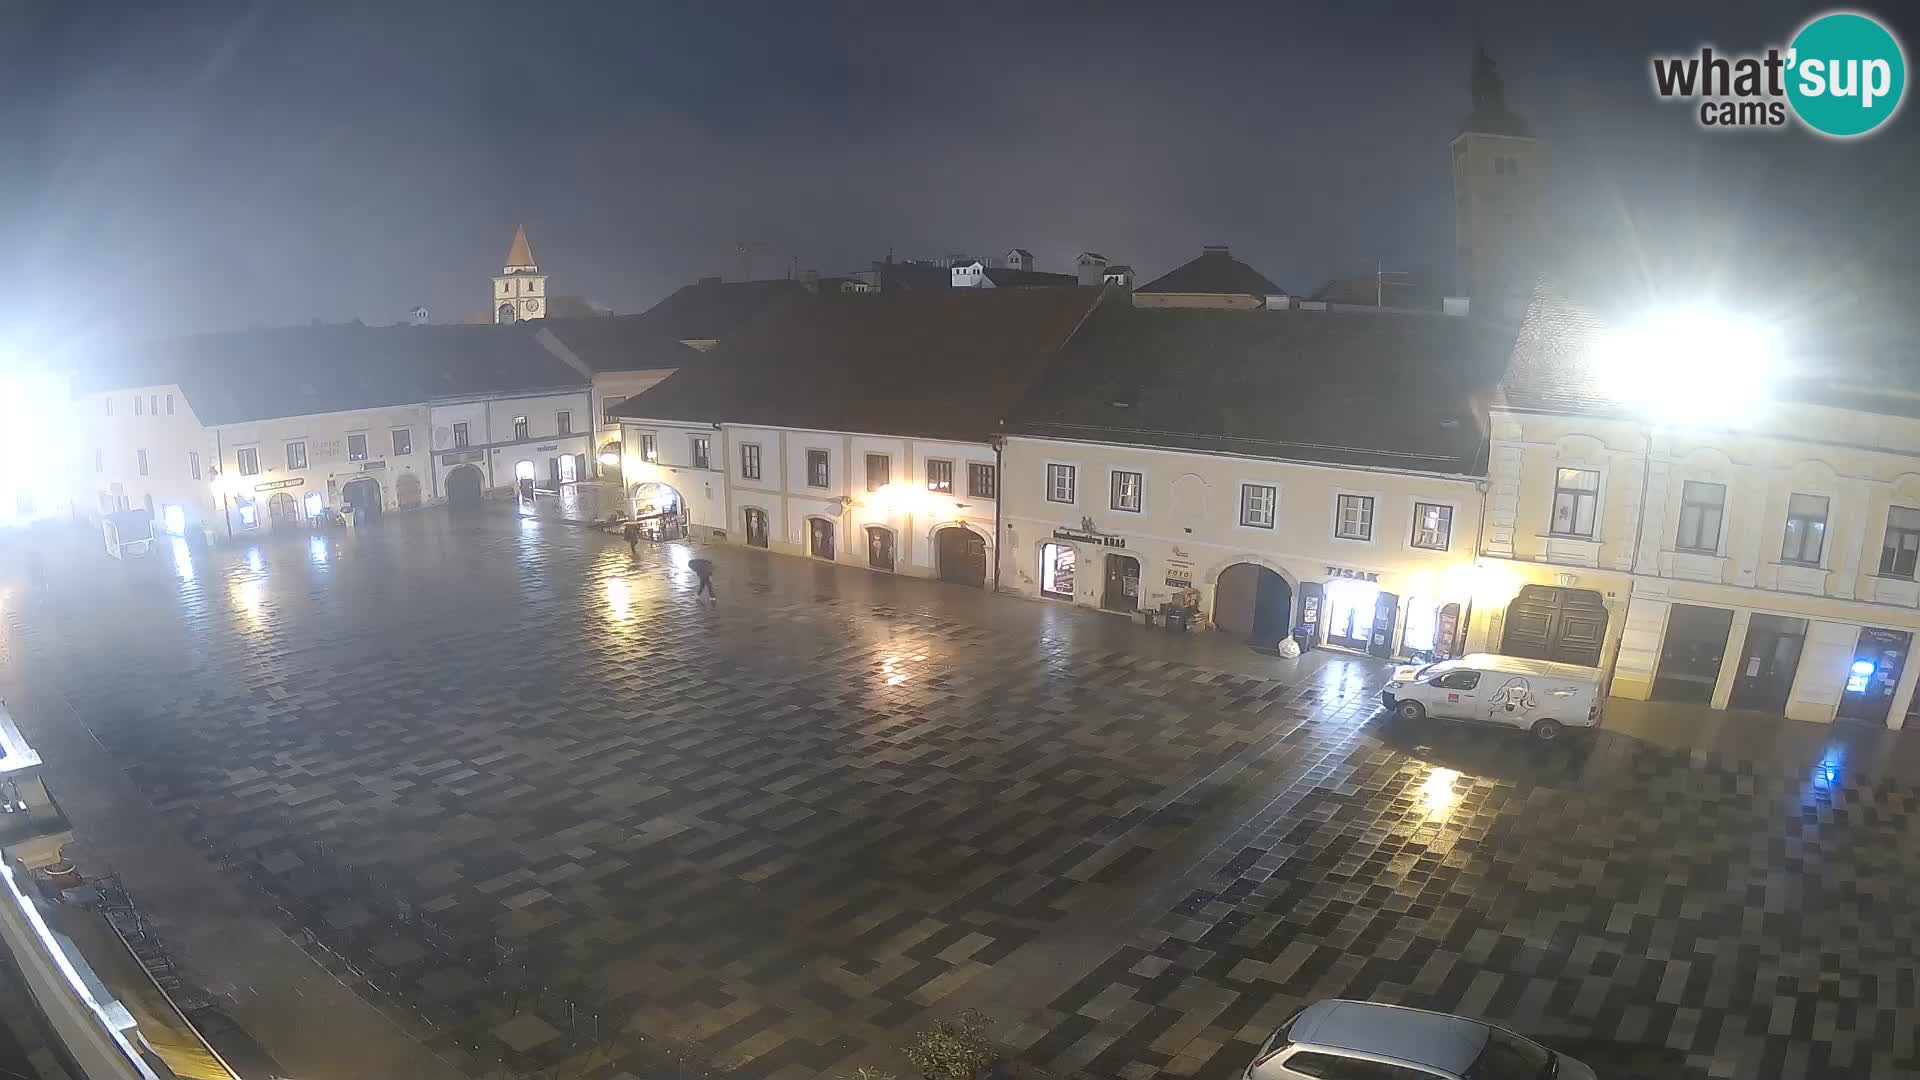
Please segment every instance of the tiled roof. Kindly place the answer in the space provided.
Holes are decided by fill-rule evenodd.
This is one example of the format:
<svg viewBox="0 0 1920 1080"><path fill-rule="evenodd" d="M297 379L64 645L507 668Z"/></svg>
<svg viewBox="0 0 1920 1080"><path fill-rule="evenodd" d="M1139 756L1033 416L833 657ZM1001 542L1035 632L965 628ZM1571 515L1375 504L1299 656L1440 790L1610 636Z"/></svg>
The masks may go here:
<svg viewBox="0 0 1920 1080"><path fill-rule="evenodd" d="M1006 412L1101 294L1095 288L912 290L860 295L824 295L783 309L723 342L702 363L684 369L617 408L619 415L641 419L735 423L981 442L994 434Z"/></svg>
<svg viewBox="0 0 1920 1080"><path fill-rule="evenodd" d="M550 332L577 358L595 372L650 370L682 367L701 360L705 354L674 337L661 335L657 323L646 314L624 316L549 319L538 325Z"/></svg>
<svg viewBox="0 0 1920 1080"><path fill-rule="evenodd" d="M1276 459L1366 466L1442 474L1481 474L1484 470L1484 408L1512 346L1510 334L1468 317L1384 312L1264 311L1138 308L1114 303L1098 308L1011 415L1008 431L1057 438L1190 449Z"/></svg>
<svg viewBox="0 0 1920 1080"><path fill-rule="evenodd" d="M682 341L722 339L782 304L806 297L810 293L803 283L786 279L734 282L707 279L681 288L636 317L644 322L649 332L661 338Z"/></svg>
<svg viewBox="0 0 1920 1080"><path fill-rule="evenodd" d="M1136 290L1141 293L1188 293L1267 296L1281 293L1285 291L1250 266L1232 257L1226 247L1207 247L1201 255Z"/></svg>
<svg viewBox="0 0 1920 1080"><path fill-rule="evenodd" d="M1066 287L1078 286L1077 275L997 267L985 267L983 273L999 288Z"/></svg>
<svg viewBox="0 0 1920 1080"><path fill-rule="evenodd" d="M308 326L204 335L131 345L111 355L92 358L75 377L75 389L85 392L132 386L178 384L203 424L212 425L423 402L438 398L576 387L588 380L534 339L539 322L516 324L365 327L358 325Z"/></svg>

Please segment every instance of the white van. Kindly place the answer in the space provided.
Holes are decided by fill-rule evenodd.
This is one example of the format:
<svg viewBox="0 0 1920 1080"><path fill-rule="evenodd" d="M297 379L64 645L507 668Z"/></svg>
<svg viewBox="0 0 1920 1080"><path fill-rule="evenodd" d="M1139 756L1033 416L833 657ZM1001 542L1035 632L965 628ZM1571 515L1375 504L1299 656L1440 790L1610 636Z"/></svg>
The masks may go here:
<svg viewBox="0 0 1920 1080"><path fill-rule="evenodd" d="M1492 654L1473 654L1428 665L1399 667L1382 692L1382 700L1401 720L1416 721L1425 716L1520 728L1545 741L1557 738L1568 728L1590 729L1599 726L1602 676L1597 668Z"/></svg>

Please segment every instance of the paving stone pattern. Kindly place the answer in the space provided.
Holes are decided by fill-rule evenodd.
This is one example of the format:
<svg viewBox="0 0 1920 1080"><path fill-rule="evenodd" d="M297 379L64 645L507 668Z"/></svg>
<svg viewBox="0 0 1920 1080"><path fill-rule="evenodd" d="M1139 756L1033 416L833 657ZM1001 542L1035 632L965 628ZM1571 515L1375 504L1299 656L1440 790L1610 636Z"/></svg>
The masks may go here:
<svg viewBox="0 0 1920 1080"><path fill-rule="evenodd" d="M10 611L22 677L54 681L158 805L250 879L322 958L463 1068L552 1066L623 1026L748 1075L804 1076L891 1046L930 1012L986 1003L1024 1061L1065 1075L1229 1077L1300 1003L1338 993L1489 1015L1631 1075L1895 1076L1917 1069L1915 790L1909 781L1839 764L1808 774L1657 749L1620 736L1543 749L1497 733L1398 727L1375 714L1381 666L1358 660L1284 665L1268 680L1085 647L1074 613L1031 607L1030 633L971 617L981 600L948 587L721 549L720 603L696 601L683 544L629 554L616 539L563 525L428 513L392 517L364 531L121 566L62 581L48 609Z"/></svg>

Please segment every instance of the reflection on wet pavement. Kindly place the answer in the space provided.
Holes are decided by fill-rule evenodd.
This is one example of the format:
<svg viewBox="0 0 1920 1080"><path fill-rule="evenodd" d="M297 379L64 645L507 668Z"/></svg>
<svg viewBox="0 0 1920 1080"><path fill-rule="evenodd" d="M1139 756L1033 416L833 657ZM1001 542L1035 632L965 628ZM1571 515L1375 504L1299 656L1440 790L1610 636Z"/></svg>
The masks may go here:
<svg viewBox="0 0 1920 1080"><path fill-rule="evenodd" d="M262 884L447 1054L539 1067L565 1008L689 1043L749 1075L803 1075L884 1052L928 1011L985 1005L1027 1060L1060 1073L1234 1075L1271 1027L1306 1000L1340 993L1473 1012L1631 1064L1765 1076L1913 1068L1914 908L1897 889L1917 873L1912 782L1849 762L1844 741L1780 759L1710 756L1612 732L1544 747L1503 733L1390 721L1374 708L1381 665L1322 653L1236 675L1179 662L1202 649L1101 616L729 548L701 550L719 564L720 603L697 603L685 544L628 552L617 538L548 521L395 514L371 528L67 572L44 608L7 608L9 677L62 691L162 810ZM504 995L537 1002L539 1026L500 1014Z"/></svg>

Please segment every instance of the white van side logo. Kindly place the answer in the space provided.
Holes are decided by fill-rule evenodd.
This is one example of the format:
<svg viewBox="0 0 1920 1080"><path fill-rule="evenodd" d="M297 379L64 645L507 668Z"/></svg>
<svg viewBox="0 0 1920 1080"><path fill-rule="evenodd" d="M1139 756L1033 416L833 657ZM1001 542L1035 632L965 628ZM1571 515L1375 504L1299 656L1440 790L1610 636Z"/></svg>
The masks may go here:
<svg viewBox="0 0 1920 1080"><path fill-rule="evenodd" d="M1490 720L1496 718L1501 712L1510 713L1530 711L1537 706L1537 700L1526 677L1512 677L1488 698Z"/></svg>

